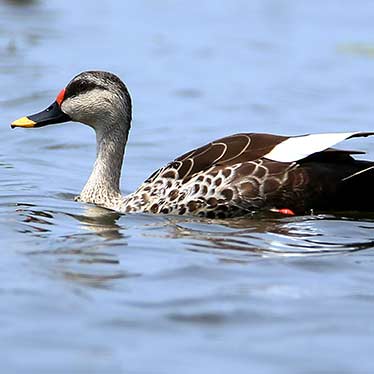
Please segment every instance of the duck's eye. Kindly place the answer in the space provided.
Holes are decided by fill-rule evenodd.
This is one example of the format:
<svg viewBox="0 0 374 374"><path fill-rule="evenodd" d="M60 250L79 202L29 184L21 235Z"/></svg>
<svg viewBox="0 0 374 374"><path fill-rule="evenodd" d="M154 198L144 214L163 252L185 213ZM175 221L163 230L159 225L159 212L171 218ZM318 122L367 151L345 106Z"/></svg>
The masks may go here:
<svg viewBox="0 0 374 374"><path fill-rule="evenodd" d="M85 80L78 80L69 84L66 90L67 90L66 97L71 97L79 95L91 90L97 87L97 85L93 82L92 82Z"/></svg>

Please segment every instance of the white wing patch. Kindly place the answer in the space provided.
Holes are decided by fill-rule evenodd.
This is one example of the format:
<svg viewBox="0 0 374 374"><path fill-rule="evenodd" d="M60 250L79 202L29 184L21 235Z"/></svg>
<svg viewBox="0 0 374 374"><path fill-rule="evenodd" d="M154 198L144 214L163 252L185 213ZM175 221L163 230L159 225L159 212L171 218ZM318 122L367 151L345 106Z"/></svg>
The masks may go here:
<svg viewBox="0 0 374 374"><path fill-rule="evenodd" d="M269 160L281 162L294 162L307 157L315 153L323 151L346 139L357 136L366 136L371 135L371 133L355 132L348 132L344 133L329 133L313 134L302 136L291 137L274 147L270 152L263 156Z"/></svg>

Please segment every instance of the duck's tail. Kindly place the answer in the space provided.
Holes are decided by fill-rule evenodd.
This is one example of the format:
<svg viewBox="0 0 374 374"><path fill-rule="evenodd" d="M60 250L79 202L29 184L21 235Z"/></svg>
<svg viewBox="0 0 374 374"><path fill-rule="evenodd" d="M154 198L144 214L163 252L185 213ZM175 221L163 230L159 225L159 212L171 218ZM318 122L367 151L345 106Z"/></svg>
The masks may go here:
<svg viewBox="0 0 374 374"><path fill-rule="evenodd" d="M366 161L355 161L355 169L342 179L338 189L338 197L342 206L345 206L351 210L370 211L374 212L374 162Z"/></svg>

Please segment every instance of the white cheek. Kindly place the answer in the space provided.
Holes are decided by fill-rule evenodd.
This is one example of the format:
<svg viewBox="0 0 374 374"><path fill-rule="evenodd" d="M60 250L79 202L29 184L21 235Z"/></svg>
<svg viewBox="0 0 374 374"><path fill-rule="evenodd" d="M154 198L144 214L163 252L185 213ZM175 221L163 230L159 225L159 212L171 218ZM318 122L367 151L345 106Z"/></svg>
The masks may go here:
<svg viewBox="0 0 374 374"><path fill-rule="evenodd" d="M130 122L131 107L126 107L127 103L124 101L122 96L105 89L92 89L92 90L78 94L78 95L65 98L61 105L61 110L70 117L72 121L85 124L97 130L101 128L106 128L111 127L114 125L121 124L120 128L128 129Z"/></svg>
<svg viewBox="0 0 374 374"><path fill-rule="evenodd" d="M74 121L85 123L87 124L93 121L98 116L95 112L98 108L98 101L97 96L91 93L85 93L78 96L73 97L65 99L61 106L61 110L68 115Z"/></svg>
<svg viewBox="0 0 374 374"><path fill-rule="evenodd" d="M69 98L62 102L61 106L61 110L66 114L70 116L72 119L76 120L75 116L77 111L75 108L77 108L76 104L75 106L73 101L74 100Z"/></svg>

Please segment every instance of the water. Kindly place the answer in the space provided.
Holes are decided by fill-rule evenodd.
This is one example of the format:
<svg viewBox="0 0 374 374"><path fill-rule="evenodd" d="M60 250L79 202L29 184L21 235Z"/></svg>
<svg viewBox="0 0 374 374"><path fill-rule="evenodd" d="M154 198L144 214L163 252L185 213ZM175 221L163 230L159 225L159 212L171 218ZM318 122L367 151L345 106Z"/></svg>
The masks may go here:
<svg viewBox="0 0 374 374"><path fill-rule="evenodd" d="M292 134L311 132L373 130L374 3L368 1L352 2L328 1L303 2L272 0L218 2L146 1L1 1L0 5L0 110L1 114L0 193L1 253L0 268L0 353L2 373L225 373L318 372L365 373L374 372L372 311L374 304L374 216L332 215L289 218L260 217L244 220L218 221L144 215L121 215L73 201L88 177L95 153L94 134L81 124L68 124L33 130L10 130L8 124L18 117L44 109L75 74L86 69L105 69L119 74L127 83L134 99L134 121L124 167L123 190L129 193L157 167L192 148L230 133L250 131ZM374 139L352 140L346 147L367 150L366 159L374 159Z"/></svg>

